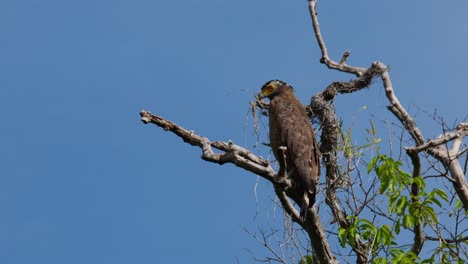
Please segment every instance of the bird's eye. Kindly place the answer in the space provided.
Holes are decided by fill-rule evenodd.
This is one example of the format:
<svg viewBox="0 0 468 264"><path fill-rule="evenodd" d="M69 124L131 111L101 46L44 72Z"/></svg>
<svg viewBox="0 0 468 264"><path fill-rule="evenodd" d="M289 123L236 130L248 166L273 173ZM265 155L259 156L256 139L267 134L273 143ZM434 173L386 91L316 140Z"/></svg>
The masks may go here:
<svg viewBox="0 0 468 264"><path fill-rule="evenodd" d="M271 94L274 90L274 86L272 85L268 85L266 88L266 90L267 94Z"/></svg>
<svg viewBox="0 0 468 264"><path fill-rule="evenodd" d="M274 93L274 92L276 88L275 84L273 83L268 83L268 84L263 87L262 86L261 92L263 96L267 97Z"/></svg>

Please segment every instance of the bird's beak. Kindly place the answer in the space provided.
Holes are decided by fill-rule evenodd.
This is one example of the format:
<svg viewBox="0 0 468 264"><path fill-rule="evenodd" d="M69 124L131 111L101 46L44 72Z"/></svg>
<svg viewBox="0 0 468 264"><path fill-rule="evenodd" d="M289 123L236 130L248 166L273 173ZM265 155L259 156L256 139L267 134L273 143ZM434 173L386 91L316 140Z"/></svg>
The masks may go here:
<svg viewBox="0 0 468 264"><path fill-rule="evenodd" d="M264 96L261 92L257 94L256 97L260 100L264 99L266 96Z"/></svg>

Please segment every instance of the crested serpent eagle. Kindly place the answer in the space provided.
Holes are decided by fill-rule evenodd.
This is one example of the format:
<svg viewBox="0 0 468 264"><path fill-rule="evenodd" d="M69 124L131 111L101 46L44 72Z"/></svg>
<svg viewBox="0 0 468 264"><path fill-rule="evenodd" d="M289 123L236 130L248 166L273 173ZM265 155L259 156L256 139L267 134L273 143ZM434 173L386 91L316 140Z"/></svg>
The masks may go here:
<svg viewBox="0 0 468 264"><path fill-rule="evenodd" d="M315 202L316 190L320 175L320 157L314 131L312 127L305 108L295 96L293 88L284 82L279 80L272 80L265 83L261 89L261 98L267 97L270 99L269 110L269 134L272 151L279 165L278 178L278 182L291 181L294 193L301 199L301 216L305 219L307 209L313 206Z"/></svg>

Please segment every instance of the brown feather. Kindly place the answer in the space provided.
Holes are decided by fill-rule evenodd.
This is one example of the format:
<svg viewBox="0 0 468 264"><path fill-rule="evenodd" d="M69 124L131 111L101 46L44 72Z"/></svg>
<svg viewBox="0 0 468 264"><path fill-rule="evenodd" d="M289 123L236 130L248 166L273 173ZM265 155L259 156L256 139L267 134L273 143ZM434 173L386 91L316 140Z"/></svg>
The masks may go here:
<svg viewBox="0 0 468 264"><path fill-rule="evenodd" d="M309 201L304 201L302 207L312 207L315 202L316 190L320 175L320 157L314 131L307 116L305 108L295 96L292 87L282 82L274 81L276 87L274 92L268 96L270 99L269 114L270 140L273 153L278 162L279 167L278 177L289 177L295 184L295 189L299 195L307 195ZM279 148L283 146L286 146L286 163L284 160L283 154ZM265 83L265 86L272 82L272 81Z"/></svg>

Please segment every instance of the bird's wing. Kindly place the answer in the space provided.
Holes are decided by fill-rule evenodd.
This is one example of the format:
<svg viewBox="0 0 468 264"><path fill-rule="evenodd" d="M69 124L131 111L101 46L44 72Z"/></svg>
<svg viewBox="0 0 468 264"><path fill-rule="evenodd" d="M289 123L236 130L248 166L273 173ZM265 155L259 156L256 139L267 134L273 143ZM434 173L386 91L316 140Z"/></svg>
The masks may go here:
<svg viewBox="0 0 468 264"><path fill-rule="evenodd" d="M311 193L315 193L316 184L317 184L320 173L320 167L317 147L315 136L309 120L300 102L296 102L298 103L297 107L294 107L294 112L290 117L293 123L292 127L288 128L288 155L291 159L296 171L295 175L296 175L298 181Z"/></svg>

